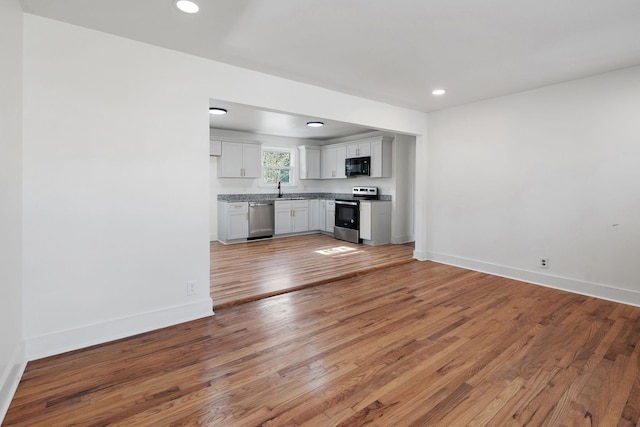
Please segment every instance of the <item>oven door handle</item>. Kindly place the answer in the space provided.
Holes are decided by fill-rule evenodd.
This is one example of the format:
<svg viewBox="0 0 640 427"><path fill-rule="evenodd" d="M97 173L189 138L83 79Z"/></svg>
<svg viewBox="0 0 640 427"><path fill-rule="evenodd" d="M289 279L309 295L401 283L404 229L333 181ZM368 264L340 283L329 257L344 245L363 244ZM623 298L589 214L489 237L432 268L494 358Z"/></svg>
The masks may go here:
<svg viewBox="0 0 640 427"><path fill-rule="evenodd" d="M349 205L354 206L358 206L358 202L356 201L337 201L336 199L335 204Z"/></svg>

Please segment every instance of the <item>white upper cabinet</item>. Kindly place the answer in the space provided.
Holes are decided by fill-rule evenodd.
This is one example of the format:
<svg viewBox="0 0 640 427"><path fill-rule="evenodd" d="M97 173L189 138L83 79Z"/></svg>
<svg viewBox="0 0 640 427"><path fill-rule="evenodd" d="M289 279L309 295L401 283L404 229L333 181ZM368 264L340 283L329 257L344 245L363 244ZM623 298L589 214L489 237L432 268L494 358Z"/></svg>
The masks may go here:
<svg viewBox="0 0 640 427"><path fill-rule="evenodd" d="M242 143L222 141L221 146L221 155L218 159L218 177L245 178L259 178L261 174L262 159L261 146L257 144Z"/></svg>
<svg viewBox="0 0 640 427"><path fill-rule="evenodd" d="M370 177L392 177L392 140L389 138L377 137L371 139L371 162Z"/></svg>
<svg viewBox="0 0 640 427"><path fill-rule="evenodd" d="M304 146L298 146L299 156L299 174L300 179L321 179L321 151L320 147Z"/></svg>
<svg viewBox="0 0 640 427"><path fill-rule="evenodd" d="M371 144L370 139L355 142L347 144L346 149L347 150L346 154L346 158L367 157L371 156Z"/></svg>
<svg viewBox="0 0 640 427"><path fill-rule="evenodd" d="M342 145L330 145L328 146L322 147L321 154L321 178L324 179L346 178L345 171L346 146Z"/></svg>
<svg viewBox="0 0 640 427"><path fill-rule="evenodd" d="M221 147L222 141L220 140L210 140L210 147L209 145L210 151L210 156L220 156L222 151Z"/></svg>

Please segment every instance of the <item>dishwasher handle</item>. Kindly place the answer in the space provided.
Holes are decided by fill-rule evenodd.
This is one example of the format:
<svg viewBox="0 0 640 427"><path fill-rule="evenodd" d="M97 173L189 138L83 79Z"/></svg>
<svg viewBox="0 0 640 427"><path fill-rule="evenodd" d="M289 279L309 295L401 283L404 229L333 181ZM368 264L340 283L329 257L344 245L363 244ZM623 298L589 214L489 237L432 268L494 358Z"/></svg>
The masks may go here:
<svg viewBox="0 0 640 427"><path fill-rule="evenodd" d="M275 203L271 202L250 202L249 205L250 207L263 206L271 206Z"/></svg>

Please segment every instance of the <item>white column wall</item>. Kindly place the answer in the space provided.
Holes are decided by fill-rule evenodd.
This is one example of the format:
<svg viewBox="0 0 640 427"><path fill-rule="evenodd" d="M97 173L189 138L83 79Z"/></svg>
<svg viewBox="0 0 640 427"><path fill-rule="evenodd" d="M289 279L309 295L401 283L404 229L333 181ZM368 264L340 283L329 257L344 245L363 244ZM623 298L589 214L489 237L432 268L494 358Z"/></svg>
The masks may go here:
<svg viewBox="0 0 640 427"><path fill-rule="evenodd" d="M194 83L178 55L140 43L25 14L24 167L24 244L25 332L28 358L33 359L212 314L212 303L209 296L208 201L208 99ZM197 280L197 293L187 296L187 281Z"/></svg>
<svg viewBox="0 0 640 427"><path fill-rule="evenodd" d="M1 424L24 367L24 354L22 340L22 175L22 13L17 0L0 1L0 54L2 61L0 68L0 134L0 424Z"/></svg>
<svg viewBox="0 0 640 427"><path fill-rule="evenodd" d="M392 201L393 216L392 229L392 243L405 243L414 241L415 181L416 145L414 136L403 135L397 134L393 144L392 171L394 179L395 195Z"/></svg>
<svg viewBox="0 0 640 427"><path fill-rule="evenodd" d="M35 358L210 314L211 302L208 295L209 211L208 100L213 98L273 109L334 119L397 132L418 134L427 132L425 114L274 77L35 16L25 14L24 177L24 249L25 329L28 357ZM200 286L196 295L186 296L187 280L197 280Z"/></svg>
<svg viewBox="0 0 640 427"><path fill-rule="evenodd" d="M425 190L428 197L428 209L418 222L426 223L428 232L428 258L457 265L628 303L640 304L640 202L640 119L640 66L429 114L428 175ZM538 266L541 257L549 258L548 270Z"/></svg>

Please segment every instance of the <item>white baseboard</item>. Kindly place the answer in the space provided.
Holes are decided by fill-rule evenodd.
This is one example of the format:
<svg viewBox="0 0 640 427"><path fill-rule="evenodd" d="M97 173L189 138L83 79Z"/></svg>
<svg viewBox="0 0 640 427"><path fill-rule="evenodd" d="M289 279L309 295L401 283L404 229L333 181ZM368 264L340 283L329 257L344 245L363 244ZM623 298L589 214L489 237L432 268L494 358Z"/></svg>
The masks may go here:
<svg viewBox="0 0 640 427"><path fill-rule="evenodd" d="M425 261L430 259L428 255L429 253L425 251L415 250L413 252L413 258L414 258L420 261Z"/></svg>
<svg viewBox="0 0 640 427"><path fill-rule="evenodd" d="M140 314L133 316L111 320L106 322L58 332L41 336L26 339L25 346L26 360L30 361L111 341L181 323L213 315L213 303L211 298L205 298L192 303Z"/></svg>
<svg viewBox="0 0 640 427"><path fill-rule="evenodd" d="M391 242L394 244L403 244L407 243L412 242L415 240L413 236L405 235L397 235L391 237Z"/></svg>
<svg viewBox="0 0 640 427"><path fill-rule="evenodd" d="M640 292L612 287L605 285L577 280L533 271L519 269L440 253L414 251L414 258L422 261L429 260L481 272L534 284L607 300L636 306L640 306Z"/></svg>
<svg viewBox="0 0 640 427"><path fill-rule="evenodd" d="M13 356L6 367L5 372L0 373L0 424L2 424L14 395L17 389L18 385L26 367L26 363L24 344L21 342L14 352Z"/></svg>

